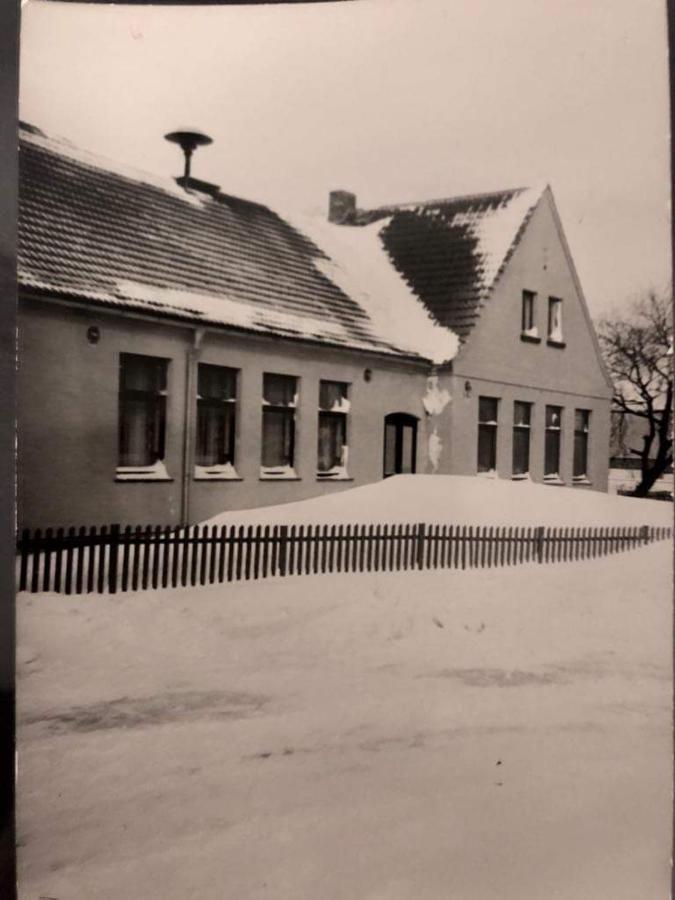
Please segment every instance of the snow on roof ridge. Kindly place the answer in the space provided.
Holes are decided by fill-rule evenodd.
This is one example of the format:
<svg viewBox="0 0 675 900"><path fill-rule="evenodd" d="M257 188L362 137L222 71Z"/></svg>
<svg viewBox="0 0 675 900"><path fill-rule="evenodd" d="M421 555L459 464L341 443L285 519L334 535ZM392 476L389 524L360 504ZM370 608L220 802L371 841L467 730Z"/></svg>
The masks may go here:
<svg viewBox="0 0 675 900"><path fill-rule="evenodd" d="M204 198L184 189L172 177L157 175L82 148L65 137L48 135L35 126L22 122L19 129L21 140L86 166L141 184L147 185L165 191L191 205L200 206L204 205Z"/></svg>
<svg viewBox="0 0 675 900"><path fill-rule="evenodd" d="M528 186L479 192L451 196L417 201L398 202L382 204L367 211L372 212L386 212L390 210L404 210L471 200L482 200L490 197L507 194L511 194L510 203L514 196L526 192L532 192L541 195L549 185L544 181L537 181Z"/></svg>

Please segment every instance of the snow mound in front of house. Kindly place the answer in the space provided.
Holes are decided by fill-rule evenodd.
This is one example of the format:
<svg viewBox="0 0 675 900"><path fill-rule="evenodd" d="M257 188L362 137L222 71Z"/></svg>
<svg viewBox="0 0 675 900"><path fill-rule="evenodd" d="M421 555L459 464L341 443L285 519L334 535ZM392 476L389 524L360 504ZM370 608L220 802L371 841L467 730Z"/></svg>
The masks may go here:
<svg viewBox="0 0 675 900"><path fill-rule="evenodd" d="M415 522L452 524L584 526L672 525L673 507L670 503L611 495L595 491L471 476L431 475L399 475L379 482L305 500L270 507L224 512L207 521L208 525L233 524L387 524Z"/></svg>

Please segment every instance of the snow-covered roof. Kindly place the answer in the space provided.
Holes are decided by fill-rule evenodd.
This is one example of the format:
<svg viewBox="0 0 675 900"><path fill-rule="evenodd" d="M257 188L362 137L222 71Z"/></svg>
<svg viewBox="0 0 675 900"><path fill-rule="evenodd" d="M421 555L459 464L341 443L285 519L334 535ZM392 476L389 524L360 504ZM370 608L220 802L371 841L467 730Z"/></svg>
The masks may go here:
<svg viewBox="0 0 675 900"><path fill-rule="evenodd" d="M359 210L351 226L340 226L354 229L371 227L374 222L384 223L380 233L383 251L413 292L422 302L438 323L451 329L463 339L470 333L479 315L480 308L489 296L521 236L546 187L542 184L528 188L521 188L436 200L385 206L370 210Z"/></svg>
<svg viewBox="0 0 675 900"><path fill-rule="evenodd" d="M47 296L60 296L252 332L312 341L352 349L423 360L424 352L410 344L402 348L380 331L362 304L322 271L332 266L325 254L277 213L262 205L220 193L185 190L172 179L146 175L87 153L65 141L49 138L33 127L22 127L20 134L20 202L18 268L20 285Z"/></svg>
<svg viewBox="0 0 675 900"><path fill-rule="evenodd" d="M225 327L440 363L450 361L471 329L544 189L522 189L359 211L353 227L302 216L290 220L263 205L227 195L193 180L187 190L172 179L149 175L93 155L25 124L21 129L19 245L19 284L50 297L56 295Z"/></svg>

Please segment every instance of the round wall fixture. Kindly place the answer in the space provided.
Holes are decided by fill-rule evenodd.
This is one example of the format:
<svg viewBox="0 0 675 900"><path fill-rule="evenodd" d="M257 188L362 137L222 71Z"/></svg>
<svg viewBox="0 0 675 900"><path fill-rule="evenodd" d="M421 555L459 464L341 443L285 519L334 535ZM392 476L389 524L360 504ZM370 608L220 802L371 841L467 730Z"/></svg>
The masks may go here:
<svg viewBox="0 0 675 900"><path fill-rule="evenodd" d="M87 339L90 344L94 345L98 343L100 339L100 330L98 326L90 326L87 330Z"/></svg>
<svg viewBox="0 0 675 900"><path fill-rule="evenodd" d="M363 377L366 382L370 382L372 380L372 376L373 374L371 369L368 368L364 370Z"/></svg>

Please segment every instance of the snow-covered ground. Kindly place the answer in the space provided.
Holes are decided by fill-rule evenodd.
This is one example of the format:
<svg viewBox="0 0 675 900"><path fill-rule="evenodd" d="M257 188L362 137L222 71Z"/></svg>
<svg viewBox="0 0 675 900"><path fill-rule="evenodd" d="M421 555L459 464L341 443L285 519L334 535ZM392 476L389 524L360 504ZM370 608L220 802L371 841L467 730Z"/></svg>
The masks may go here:
<svg viewBox="0 0 675 900"><path fill-rule="evenodd" d="M229 511L208 520L208 524L241 524L404 523L408 522L503 525L599 526L668 525L673 524L673 506L667 503L606 494L600 492L486 477L485 476L401 475L367 485L302 501L258 509Z"/></svg>
<svg viewBox="0 0 675 900"><path fill-rule="evenodd" d="M671 550L662 543L594 561L490 570L302 577L195 589L107 596L18 595L18 624L20 897L66 900L260 900L527 900L666 899L669 895L671 795ZM543 490L575 503L576 492ZM628 512L640 501L624 500Z"/></svg>
<svg viewBox="0 0 675 900"><path fill-rule="evenodd" d="M640 474L638 470L617 469L610 469L609 474L609 492L616 493L620 490L633 490L637 484L640 478ZM664 476L656 481L652 489L653 492L667 491L673 493L673 474L664 475Z"/></svg>

